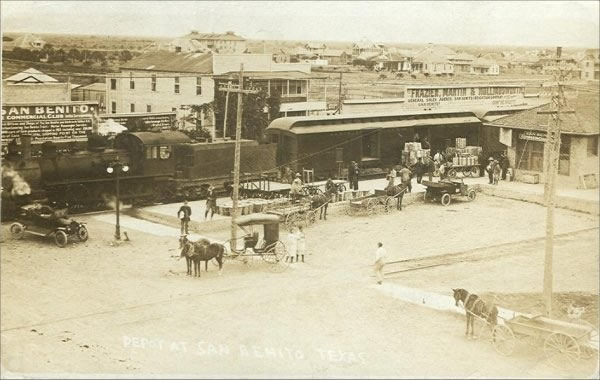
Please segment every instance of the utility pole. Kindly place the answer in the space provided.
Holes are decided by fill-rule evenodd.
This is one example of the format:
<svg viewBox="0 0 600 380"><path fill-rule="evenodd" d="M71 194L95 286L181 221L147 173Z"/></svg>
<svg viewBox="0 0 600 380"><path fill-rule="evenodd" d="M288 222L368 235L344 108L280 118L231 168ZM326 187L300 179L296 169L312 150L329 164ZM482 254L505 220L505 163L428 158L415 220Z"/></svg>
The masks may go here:
<svg viewBox="0 0 600 380"><path fill-rule="evenodd" d="M340 72L339 86L338 97L338 111L337 113L341 114L342 106L342 82L343 72Z"/></svg>
<svg viewBox="0 0 600 380"><path fill-rule="evenodd" d="M544 309L546 317L551 317L552 313L553 269L554 227L554 219L555 197L556 188L555 179L558 167L560 147L560 136L561 114L570 113L574 113L574 111L564 110L565 100L563 88L561 82L565 76L561 70L557 79L557 94L552 97L552 110L546 111L539 111L538 114L549 114L547 135L544 150L545 161L544 166L546 177L544 191L544 195L547 213L546 214L546 226L545 249L544 272L543 293Z"/></svg>
<svg viewBox="0 0 600 380"><path fill-rule="evenodd" d="M230 91L226 90L226 96L225 107L224 118L223 137L224 141L226 137L227 123L228 105L229 97L229 92ZM231 81L229 81L228 84L228 88L232 87L231 86Z"/></svg>
<svg viewBox="0 0 600 380"><path fill-rule="evenodd" d="M237 228L235 223L238 216L239 181L240 167L240 151L241 139L242 117L242 98L243 94L255 94L259 92L258 90L248 89L250 90L244 90L243 85L243 62L240 66L239 81L239 86L234 86L230 83L226 86L221 87L219 91L233 92L238 94L237 112L236 117L236 122L234 168L233 199L233 203L231 219L231 240L235 249L237 246Z"/></svg>

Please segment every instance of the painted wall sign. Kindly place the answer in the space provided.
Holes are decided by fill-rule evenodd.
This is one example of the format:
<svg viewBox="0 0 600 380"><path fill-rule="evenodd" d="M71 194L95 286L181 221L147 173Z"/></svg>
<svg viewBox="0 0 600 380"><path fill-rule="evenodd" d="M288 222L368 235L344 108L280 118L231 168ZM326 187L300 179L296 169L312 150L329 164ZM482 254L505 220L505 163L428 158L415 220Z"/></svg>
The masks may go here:
<svg viewBox="0 0 600 380"><path fill-rule="evenodd" d="M519 133L519 139L524 140L534 141L545 142L546 140L546 134L545 132L533 131L524 131Z"/></svg>
<svg viewBox="0 0 600 380"><path fill-rule="evenodd" d="M104 114L99 116L103 120L113 119L117 123L126 127L133 132L150 131L154 129L169 130L175 125L176 117L176 112L170 112L166 113L140 113L118 114Z"/></svg>
<svg viewBox="0 0 600 380"><path fill-rule="evenodd" d="M62 103L18 104L6 104L2 106L2 145L7 145L13 138L19 142L21 134L32 135L32 142L39 141L68 140L82 139L86 137L87 133L93 131L94 120L98 113L98 102L64 102Z"/></svg>

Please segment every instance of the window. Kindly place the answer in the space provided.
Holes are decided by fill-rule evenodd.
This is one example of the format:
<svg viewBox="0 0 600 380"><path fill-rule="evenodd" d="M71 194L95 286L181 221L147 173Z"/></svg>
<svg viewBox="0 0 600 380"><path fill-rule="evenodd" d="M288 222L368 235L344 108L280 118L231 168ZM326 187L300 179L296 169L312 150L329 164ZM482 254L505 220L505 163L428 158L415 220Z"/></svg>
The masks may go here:
<svg viewBox="0 0 600 380"><path fill-rule="evenodd" d="M174 93L179 94L180 92L180 90L179 77L175 77L174 80Z"/></svg>
<svg viewBox="0 0 600 380"><path fill-rule="evenodd" d="M196 95L202 95L202 86L201 82L202 78L201 77L197 77L196 84Z"/></svg>
<svg viewBox="0 0 600 380"><path fill-rule="evenodd" d="M176 112L177 110L177 108L176 107L172 107L172 112Z"/></svg>
<svg viewBox="0 0 600 380"><path fill-rule="evenodd" d="M569 175L570 171L569 172L570 166L570 152L571 140L570 136L566 135L561 135L561 142L560 147L559 158L558 173L561 175Z"/></svg>
<svg viewBox="0 0 600 380"><path fill-rule="evenodd" d="M151 91L156 91L156 76L154 73L151 78Z"/></svg>
<svg viewBox="0 0 600 380"><path fill-rule="evenodd" d="M145 112L152 112L152 107L151 105L147 105L146 108L147 111Z"/></svg>
<svg viewBox="0 0 600 380"><path fill-rule="evenodd" d="M130 112L135 112L135 105L134 103L130 103Z"/></svg>
<svg viewBox="0 0 600 380"><path fill-rule="evenodd" d="M517 146L516 168L519 169L531 171L543 172L544 146L543 142L518 139Z"/></svg>
<svg viewBox="0 0 600 380"><path fill-rule="evenodd" d="M111 90L116 90L117 88L117 80L115 79L111 79Z"/></svg>
<svg viewBox="0 0 600 380"><path fill-rule="evenodd" d="M112 101L111 104L111 113L116 113L116 111L117 105L115 101Z"/></svg>
<svg viewBox="0 0 600 380"><path fill-rule="evenodd" d="M158 159L159 157L159 147L157 146L148 146L150 147L146 147L146 159Z"/></svg>
<svg viewBox="0 0 600 380"><path fill-rule="evenodd" d="M592 137L588 137L587 142L587 152L588 156L598 156L598 146L599 140L598 136L594 136Z"/></svg>
<svg viewBox="0 0 600 380"><path fill-rule="evenodd" d="M135 89L135 83L133 79L133 73L130 72L130 89Z"/></svg>

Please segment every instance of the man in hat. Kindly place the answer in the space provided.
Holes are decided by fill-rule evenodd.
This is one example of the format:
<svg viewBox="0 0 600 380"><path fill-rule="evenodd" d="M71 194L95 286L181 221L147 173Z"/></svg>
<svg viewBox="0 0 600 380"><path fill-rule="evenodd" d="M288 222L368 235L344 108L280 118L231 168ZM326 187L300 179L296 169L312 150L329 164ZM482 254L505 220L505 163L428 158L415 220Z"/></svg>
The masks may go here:
<svg viewBox="0 0 600 380"><path fill-rule="evenodd" d="M358 163L354 162L353 178L352 185L352 186L354 190L358 190L358 185L360 174L360 169Z"/></svg>
<svg viewBox="0 0 600 380"><path fill-rule="evenodd" d="M494 163L494 161L493 157L489 157L488 162L489 160L489 163L486 168L486 170L488 174L489 184L493 184Z"/></svg>
<svg viewBox="0 0 600 380"><path fill-rule="evenodd" d="M209 211L211 211L211 221L217 208L217 197L214 186L210 185L208 189L206 208L205 215L205 219L206 221Z"/></svg>
<svg viewBox="0 0 600 380"><path fill-rule="evenodd" d="M185 199L183 204L180 208L177 215L181 222L181 235L186 234L188 234L188 226L191 216L192 212L187 200L186 201Z"/></svg>
<svg viewBox="0 0 600 380"><path fill-rule="evenodd" d="M294 202L295 201L302 197L302 184L301 175L300 173L296 173L296 177L292 183L290 190L290 196Z"/></svg>

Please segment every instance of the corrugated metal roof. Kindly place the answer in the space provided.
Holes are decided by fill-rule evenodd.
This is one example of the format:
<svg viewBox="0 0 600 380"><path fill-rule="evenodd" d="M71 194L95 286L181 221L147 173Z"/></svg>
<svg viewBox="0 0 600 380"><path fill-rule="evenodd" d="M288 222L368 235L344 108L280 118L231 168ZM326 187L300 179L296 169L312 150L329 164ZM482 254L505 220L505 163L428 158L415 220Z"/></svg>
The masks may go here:
<svg viewBox="0 0 600 380"><path fill-rule="evenodd" d="M479 123L482 121L471 112L442 112L438 113L426 112L405 112L407 113L389 114L363 114L320 116L292 117L275 119L267 129L267 133L271 133L283 131L295 134L308 134L355 131L371 129L386 128L400 128L432 125L451 124Z"/></svg>
<svg viewBox="0 0 600 380"><path fill-rule="evenodd" d="M207 74L211 74L213 65L212 53L188 53L159 50L143 54L135 58L121 66L122 69L147 70L152 71L179 72L183 72Z"/></svg>
<svg viewBox="0 0 600 380"><path fill-rule="evenodd" d="M192 141L188 136L181 132L175 131L165 131L161 132L142 132L122 133L115 138L118 140L125 139L130 139L131 135L141 141L143 145L165 145L185 143L189 143ZM114 144L118 145L117 140Z"/></svg>
<svg viewBox="0 0 600 380"><path fill-rule="evenodd" d="M77 89L78 90L101 91L106 91L106 83L102 82L98 83L94 83L84 86L78 86ZM72 90L74 89L76 88L72 88Z"/></svg>
<svg viewBox="0 0 600 380"><path fill-rule="evenodd" d="M568 100L568 106L573 109L576 113L565 113L561 114L561 132L566 134L585 135L595 135L600 134L599 111L599 99L598 95L580 93L577 98ZM549 118L549 114L539 114L538 111L547 111L551 110L551 104L546 104L541 106L498 119L485 125L500 127L508 127L516 129L529 129L539 131L546 131L548 126Z"/></svg>

